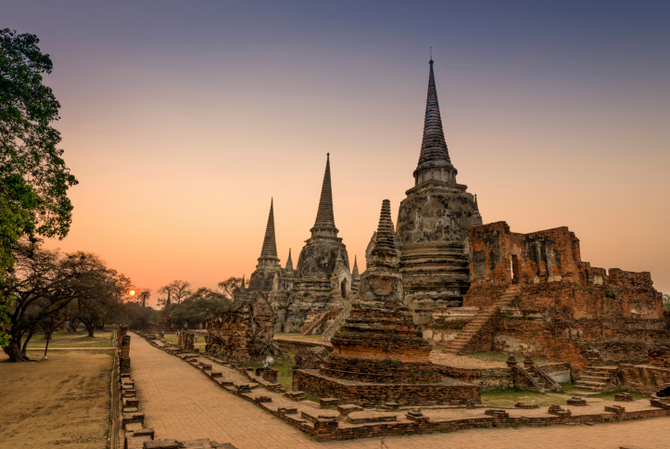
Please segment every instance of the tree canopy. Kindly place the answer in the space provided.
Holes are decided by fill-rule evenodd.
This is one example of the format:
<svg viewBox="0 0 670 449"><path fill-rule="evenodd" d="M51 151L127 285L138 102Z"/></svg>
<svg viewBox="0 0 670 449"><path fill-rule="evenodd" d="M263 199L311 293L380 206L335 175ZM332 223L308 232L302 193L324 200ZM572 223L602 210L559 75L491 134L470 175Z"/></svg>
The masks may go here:
<svg viewBox="0 0 670 449"><path fill-rule="evenodd" d="M9 322L4 326L10 338L8 344L4 349L11 361L25 361L27 344L40 325L52 317L59 321L75 318L84 323L91 334L94 327L108 316L121 302L129 282L127 278L110 269L95 254L80 252L62 254L56 251L33 250L29 247L22 247L15 251L15 272L10 281L2 284L3 293L14 298L8 314Z"/></svg>
<svg viewBox="0 0 670 449"><path fill-rule="evenodd" d="M58 110L60 106L51 89L43 84L43 74L51 73L53 65L48 54L43 54L38 46L39 39L33 34L20 34L8 29L1 29L0 34L0 284L11 281L14 262L13 250L22 237L28 237L33 244L41 237L63 237L68 233L71 222L72 205L67 196L67 189L78 183L66 166L62 156L64 151L56 147L61 141L60 133L50 125L59 118ZM6 320L12 298L0 296L0 323ZM0 343L6 344L6 336L0 335Z"/></svg>

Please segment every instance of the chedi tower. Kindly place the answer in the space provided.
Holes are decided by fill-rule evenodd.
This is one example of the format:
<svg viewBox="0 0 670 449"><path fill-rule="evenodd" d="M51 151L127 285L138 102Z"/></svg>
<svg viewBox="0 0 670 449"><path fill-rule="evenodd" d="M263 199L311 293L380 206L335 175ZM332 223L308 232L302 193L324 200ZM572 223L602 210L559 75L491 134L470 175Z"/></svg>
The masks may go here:
<svg viewBox="0 0 670 449"><path fill-rule="evenodd" d="M468 186L456 183L457 172L451 161L442 126L433 67L431 58L423 137L418 164L414 172L415 185L406 192L407 197L400 204L397 224L396 243L400 252L400 268L407 305L413 310L416 323L423 324L429 319L433 308L461 306L463 298L469 287L468 240L470 227L482 225L475 197L466 191Z"/></svg>
<svg viewBox="0 0 670 449"><path fill-rule="evenodd" d="M397 254L394 243L394 236L389 200L383 200L376 239L366 271L361 276L359 291L353 301L351 311L340 331L331 340L334 349L319 370L294 370L293 387L320 397L336 397L342 401L351 402L362 405L371 405L391 401L411 405L445 403L456 401L479 401L479 387L441 377L438 367L429 362L431 347L422 337L409 309L405 304Z"/></svg>

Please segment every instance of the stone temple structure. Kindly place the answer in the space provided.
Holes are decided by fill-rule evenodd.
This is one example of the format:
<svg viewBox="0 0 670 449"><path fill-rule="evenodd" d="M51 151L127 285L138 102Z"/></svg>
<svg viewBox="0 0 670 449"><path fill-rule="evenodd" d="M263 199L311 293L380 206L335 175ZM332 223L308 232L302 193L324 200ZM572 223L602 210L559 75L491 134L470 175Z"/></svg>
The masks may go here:
<svg viewBox="0 0 670 449"><path fill-rule="evenodd" d="M341 400L366 405L392 401L403 404L421 404L472 401L479 401L479 387L442 378L437 367L429 361L431 347L423 340L410 311L404 302L403 286L400 274L388 199L383 201L376 240L367 269L361 277L359 290L340 332L330 339L334 349L319 370L294 370L293 386L318 397L336 397Z"/></svg>
<svg viewBox="0 0 670 449"><path fill-rule="evenodd" d="M353 278L350 270L347 249L339 235L334 219L330 162L328 154L316 219L314 225L310 230L311 235L300 253L296 269L294 269L290 249L286 265L282 269L277 253L275 234L273 201L271 206L261 252L256 269L251 275L247 292L261 292L265 293L275 313L275 332L299 332L306 322L318 318L328 312L343 308L349 301L353 289L357 286L358 276L357 269Z"/></svg>
<svg viewBox="0 0 670 449"><path fill-rule="evenodd" d="M400 266L407 305L413 310L416 324L425 324L430 318L432 310L436 308L460 306L469 286L468 239L470 228L482 224L475 196L466 191L467 186L456 182L457 169L452 164L443 131L432 62L431 58L423 137L418 165L414 171L415 185L406 192L407 197L403 200L399 207L396 237L396 244L400 252Z"/></svg>

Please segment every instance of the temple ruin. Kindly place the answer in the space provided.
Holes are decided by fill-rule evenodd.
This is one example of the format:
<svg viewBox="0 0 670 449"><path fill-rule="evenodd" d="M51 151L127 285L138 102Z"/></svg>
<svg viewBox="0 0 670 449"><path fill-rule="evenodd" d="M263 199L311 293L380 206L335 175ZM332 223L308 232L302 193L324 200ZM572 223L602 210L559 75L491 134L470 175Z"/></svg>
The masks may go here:
<svg viewBox="0 0 670 449"><path fill-rule="evenodd" d="M316 219L314 225L310 230L311 235L300 252L296 269L294 271L290 248L286 265L282 269L277 254L275 235L273 202L272 201L260 257L256 269L251 275L248 287L248 292L264 292L275 313L275 332L300 332L307 322L313 321L321 323L322 327L327 325L329 321L324 319L334 310L339 312L349 301L352 291L356 288L359 277L356 263L353 276L349 266L349 260L346 246L338 235L339 231L335 225L333 209L330 161L328 153Z"/></svg>
<svg viewBox="0 0 670 449"><path fill-rule="evenodd" d="M482 224L475 196L467 192L467 186L456 182L457 171L451 162L443 131L437 95L432 59L431 58L423 137L418 165L413 173L415 185L406 192L407 197L400 204L397 223L396 242L400 255L400 267L407 304L414 313L415 323L426 324L435 308L460 306L469 286L469 276L467 258L469 229Z"/></svg>
<svg viewBox="0 0 670 449"><path fill-rule="evenodd" d="M330 339L334 349L319 370L294 370L293 387L316 396L329 397L362 405L376 404L391 401L402 404L435 404L456 402L479 401L479 387L442 377L437 367L429 361L430 347L413 321L412 313L406 305L396 249L389 200L383 200L376 240L366 271L361 277L359 290L340 332Z"/></svg>

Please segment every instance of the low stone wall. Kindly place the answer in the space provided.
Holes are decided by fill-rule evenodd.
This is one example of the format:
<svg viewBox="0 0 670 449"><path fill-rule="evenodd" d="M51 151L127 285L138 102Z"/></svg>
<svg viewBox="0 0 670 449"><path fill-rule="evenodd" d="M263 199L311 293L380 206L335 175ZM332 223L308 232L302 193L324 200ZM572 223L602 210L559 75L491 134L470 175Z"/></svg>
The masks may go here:
<svg viewBox="0 0 670 449"><path fill-rule="evenodd" d="M441 365L439 370L441 375L453 378L465 382L479 386L482 391L505 390L514 388L514 378L512 370L508 368L476 369L462 368Z"/></svg>
<svg viewBox="0 0 670 449"><path fill-rule="evenodd" d="M318 397L336 397L342 401L367 406L389 402L394 402L405 405L453 404L480 403L480 386L457 381L426 384L385 384L350 381L328 377L321 374L316 370L293 370L293 389L303 391Z"/></svg>
<svg viewBox="0 0 670 449"><path fill-rule="evenodd" d="M440 374L449 377L481 387L481 391L506 390L522 387L515 380L515 376L511 368L500 368L478 369L462 368L440 365ZM571 382L572 374L570 364L561 362L539 365L555 382L562 383L567 383Z"/></svg>
<svg viewBox="0 0 670 449"><path fill-rule="evenodd" d="M670 384L670 368L656 367L648 365L639 365L621 364L618 368L617 373L618 381L621 388L629 391L643 393L652 393L662 389L664 385Z"/></svg>

